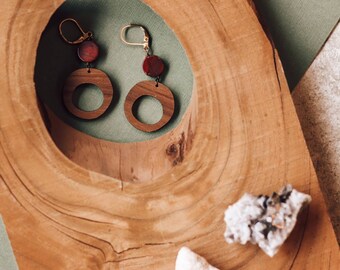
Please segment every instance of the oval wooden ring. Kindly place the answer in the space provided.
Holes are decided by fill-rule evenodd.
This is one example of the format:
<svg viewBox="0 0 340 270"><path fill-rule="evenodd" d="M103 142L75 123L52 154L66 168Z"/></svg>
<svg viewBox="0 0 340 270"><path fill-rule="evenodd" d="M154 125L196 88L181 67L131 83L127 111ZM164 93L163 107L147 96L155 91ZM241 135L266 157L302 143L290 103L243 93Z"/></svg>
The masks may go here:
<svg viewBox="0 0 340 270"><path fill-rule="evenodd" d="M99 117L106 111L110 104L112 100L113 96L113 88L110 80L107 74L100 70L96 69L91 69L89 73L87 68L81 68L83 69L78 69L71 73L67 79L63 91L63 98L64 104L69 112L79 118L88 120L95 119ZM97 110L91 111L84 111L75 106L73 102L73 95L76 88L83 84L93 84L97 86L102 92L103 96L103 102L101 106Z"/></svg>
<svg viewBox="0 0 340 270"><path fill-rule="evenodd" d="M143 81L136 84L130 91L127 96L125 101L124 108L125 114L129 122L136 128L145 132L152 132L158 130L168 123L172 117L174 112L175 103L173 94L169 88L159 82L157 88L154 81ZM162 104L163 110L163 115L161 119L157 123L153 124L147 124L140 121L134 116L133 111L133 106L136 101L143 96L151 96L155 98Z"/></svg>
<svg viewBox="0 0 340 270"><path fill-rule="evenodd" d="M320 269L338 265L338 247L323 198L279 59L252 10L247 0L212 1L200 0L173 0L170 5L168 0L143 0L165 20L181 40L191 62L195 81L191 105L177 127L160 137L146 142L122 143L106 142L81 133L48 112L49 107L39 109L34 84L34 70L39 39L56 8L63 0L7 1L0 27L3 38L0 43L0 57L6 66L0 79L2 95L0 101L0 208L20 269L123 269L127 270L146 269L173 269L179 247L185 244L208 259L211 264L221 269L277 269L284 268L301 269L304 265ZM313 201L279 253L272 259L253 246L229 245L223 240L224 223L223 214L226 207L245 192L268 193L288 182L313 195ZM92 169L94 163L104 168L111 167L116 170L111 178ZM57 148L56 144L69 151L66 156ZM129 184L121 183L120 179L129 180ZM80 167L77 159L85 161ZM198 12L187 12L194 7Z"/></svg>

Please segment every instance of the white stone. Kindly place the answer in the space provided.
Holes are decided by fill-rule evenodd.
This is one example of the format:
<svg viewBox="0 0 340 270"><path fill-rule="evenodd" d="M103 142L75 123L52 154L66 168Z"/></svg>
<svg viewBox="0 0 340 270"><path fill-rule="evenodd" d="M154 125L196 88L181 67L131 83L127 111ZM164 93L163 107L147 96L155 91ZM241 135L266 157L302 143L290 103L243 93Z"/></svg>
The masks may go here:
<svg viewBox="0 0 340 270"><path fill-rule="evenodd" d="M188 248L187 247L183 247L179 250L176 261L176 266L175 270L220 270L212 266L202 257L192 251Z"/></svg>
<svg viewBox="0 0 340 270"><path fill-rule="evenodd" d="M268 255L272 257L276 254L293 229L296 223L298 214L303 207L311 201L311 196L299 192L288 185L281 190L279 194L273 193L272 197L266 196L254 196L246 193L239 201L229 207L225 212L225 220L227 227L225 234L225 238L228 243L233 243L237 242L243 244L250 242L254 244L258 244L261 249Z"/></svg>

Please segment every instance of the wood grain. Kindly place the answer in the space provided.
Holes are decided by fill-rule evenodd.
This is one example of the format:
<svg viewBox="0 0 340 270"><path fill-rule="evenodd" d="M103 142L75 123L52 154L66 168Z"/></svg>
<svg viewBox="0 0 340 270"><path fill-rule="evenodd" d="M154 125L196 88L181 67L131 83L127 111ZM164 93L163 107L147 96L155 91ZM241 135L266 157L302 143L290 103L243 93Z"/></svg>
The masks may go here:
<svg viewBox="0 0 340 270"><path fill-rule="evenodd" d="M161 83L157 83L157 87L155 81L143 81L136 84L129 92L126 98L124 105L124 110L126 117L131 124L136 128L145 132L152 132L160 129L166 125L170 120L174 114L175 104L174 98L173 94L170 89ZM134 105L137 100L144 96L151 96L158 100L161 104L163 109L163 114L161 118L157 123L151 124L144 123L138 120L134 114Z"/></svg>
<svg viewBox="0 0 340 270"><path fill-rule="evenodd" d="M82 68L74 71L70 74L66 80L63 91L63 98L64 104L69 112L78 117L82 119L90 120L95 119L103 115L110 105L112 100L114 91L109 77L102 71L97 69L91 68L90 70L86 68ZM78 86L86 84L92 84L97 86L101 91L103 95L103 102L99 108L95 110L91 111L86 111L82 110L75 105L73 99L74 93Z"/></svg>
<svg viewBox="0 0 340 270"><path fill-rule="evenodd" d="M40 114L34 89L33 74L39 37L51 16L62 0L4 0L0 21L0 59L5 68L0 78L2 95L0 103L0 208L20 269L166 269L174 269L176 253L183 244L207 258L210 263L222 270L231 269L339 269L339 250L311 162L277 54L263 32L253 11L246 0L219 1L215 0L147 0L153 9L162 16L179 37L188 54L195 78L195 93L187 115L175 130L156 140L126 145L109 144L71 132L67 136L69 147L62 150L75 155L66 158L53 142ZM299 190L311 194L313 201L291 236L274 259L268 257L255 246L227 245L223 239L223 211L244 193L263 194L277 190L286 183L291 183ZM93 162L99 159L122 173L134 171L144 181L127 182L97 173L73 163L80 156ZM53 121L46 119L53 137L58 133ZM114 157L116 163L105 161ZM153 175L151 167L158 171ZM113 154L106 156L113 149Z"/></svg>

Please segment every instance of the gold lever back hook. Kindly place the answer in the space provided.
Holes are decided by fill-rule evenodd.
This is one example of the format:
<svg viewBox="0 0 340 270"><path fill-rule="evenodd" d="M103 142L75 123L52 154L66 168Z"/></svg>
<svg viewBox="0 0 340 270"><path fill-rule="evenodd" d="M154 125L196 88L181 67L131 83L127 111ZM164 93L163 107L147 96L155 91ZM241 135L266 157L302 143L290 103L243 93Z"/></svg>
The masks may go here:
<svg viewBox="0 0 340 270"><path fill-rule="evenodd" d="M150 50L150 36L147 30L144 26L136 24L130 24L125 26L121 29L121 33L120 37L123 42L128 45L135 46L143 46L144 51L148 54L149 54ZM133 28L135 27L139 28L143 31L144 35L143 43L130 42L126 40L126 32L129 28Z"/></svg>
<svg viewBox="0 0 340 270"><path fill-rule="evenodd" d="M75 44L79 44L83 42L88 39L92 38L93 34L92 32L86 32L81 28L79 24L76 20L71 18L66 18L68 19L64 19L59 25L59 32L61 36L64 40L66 42L69 44L73 45ZM62 31L62 25L68 21L73 22L77 27L80 30L81 34L81 35L77 40L73 41L69 41L64 35Z"/></svg>

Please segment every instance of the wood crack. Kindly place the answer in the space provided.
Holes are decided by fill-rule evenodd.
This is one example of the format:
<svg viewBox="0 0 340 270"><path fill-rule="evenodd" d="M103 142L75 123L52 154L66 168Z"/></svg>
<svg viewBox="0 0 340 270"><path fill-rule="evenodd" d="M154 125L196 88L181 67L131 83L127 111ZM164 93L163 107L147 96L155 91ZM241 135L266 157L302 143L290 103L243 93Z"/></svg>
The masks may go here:
<svg viewBox="0 0 340 270"><path fill-rule="evenodd" d="M303 228L301 239L299 243L298 249L297 250L295 254L292 262L289 268L290 270L292 269L297 258L300 251L302 245L303 239L304 238L307 225L307 222L309 218L309 212L310 207L308 205L306 211L307 211L306 215L307 215L304 223Z"/></svg>
<svg viewBox="0 0 340 270"><path fill-rule="evenodd" d="M307 206L306 212L307 211L305 220L303 230L301 239L299 243L298 249L294 257L289 269L290 270L292 269L296 260L301 249L302 243L305 236L305 232L306 230L308 219L309 221L310 206ZM312 168L313 168L310 163L309 166L309 170L310 178L312 178ZM308 194L312 193L311 192L311 184L309 181L309 187Z"/></svg>

